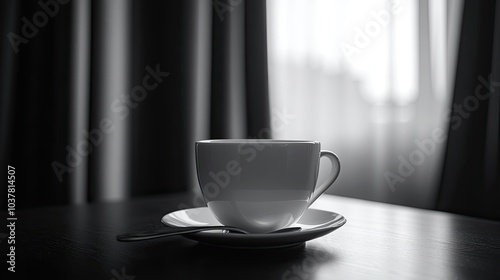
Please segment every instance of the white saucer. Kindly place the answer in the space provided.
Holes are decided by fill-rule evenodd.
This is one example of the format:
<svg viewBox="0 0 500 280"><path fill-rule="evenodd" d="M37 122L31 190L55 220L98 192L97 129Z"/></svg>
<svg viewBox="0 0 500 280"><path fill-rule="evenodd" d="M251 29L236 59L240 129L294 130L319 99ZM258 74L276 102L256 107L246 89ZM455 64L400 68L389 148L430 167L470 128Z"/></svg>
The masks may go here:
<svg viewBox="0 0 500 280"><path fill-rule="evenodd" d="M308 209L295 225L291 225L295 227L302 227L301 231L267 234L253 234L225 233L220 230L215 230L183 235L187 238L198 241L204 244L224 247L256 249L263 248L274 248L294 246L302 244L307 241L323 236L339 228L346 223L346 219L342 215L335 213L317 209ZM164 216L161 221L164 225L176 227L197 226L212 226L221 225L211 212L208 207L200 207L175 211Z"/></svg>

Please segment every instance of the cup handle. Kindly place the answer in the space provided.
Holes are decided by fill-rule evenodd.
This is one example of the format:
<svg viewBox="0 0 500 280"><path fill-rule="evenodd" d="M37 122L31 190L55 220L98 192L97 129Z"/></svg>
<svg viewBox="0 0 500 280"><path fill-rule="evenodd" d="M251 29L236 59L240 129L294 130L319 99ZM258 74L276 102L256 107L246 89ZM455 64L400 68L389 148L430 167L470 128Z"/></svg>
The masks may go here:
<svg viewBox="0 0 500 280"><path fill-rule="evenodd" d="M325 150L320 151L320 158L324 156L331 160L332 165L332 169L330 177L323 183L319 186L317 186L312 194L308 204L308 207L320 197L334 182L337 178L340 172L340 162L338 158L333 152Z"/></svg>

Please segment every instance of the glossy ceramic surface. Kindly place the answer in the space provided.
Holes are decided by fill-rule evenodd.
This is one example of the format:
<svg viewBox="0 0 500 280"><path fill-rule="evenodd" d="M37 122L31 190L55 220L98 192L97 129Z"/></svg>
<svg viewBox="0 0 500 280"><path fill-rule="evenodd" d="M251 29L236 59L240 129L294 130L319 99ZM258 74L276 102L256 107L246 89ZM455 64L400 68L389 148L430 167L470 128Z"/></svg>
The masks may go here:
<svg viewBox="0 0 500 280"><path fill-rule="evenodd" d="M294 246L327 234L339 228L346 223L346 219L342 215L327 211L315 209L307 209L300 219L292 226L297 227L301 227L302 231L266 234L253 234L225 233L221 230L217 230L184 235L186 237L200 242L205 244L225 247L248 248L258 249L261 248L274 248ZM204 226L220 226L221 224L207 207L202 207L176 211L165 215L162 219L162 223L168 226L179 227Z"/></svg>
<svg viewBox="0 0 500 280"><path fill-rule="evenodd" d="M337 157L332 152L320 150L321 145L318 141L258 140L206 140L196 142L196 153L198 177L202 192L208 206L219 222L225 225L241 228L253 233L265 233L289 226L297 221L312 202L318 198L336 179L340 170L340 164ZM316 185L321 155L326 156L332 161L333 167L329 179L317 188Z"/></svg>

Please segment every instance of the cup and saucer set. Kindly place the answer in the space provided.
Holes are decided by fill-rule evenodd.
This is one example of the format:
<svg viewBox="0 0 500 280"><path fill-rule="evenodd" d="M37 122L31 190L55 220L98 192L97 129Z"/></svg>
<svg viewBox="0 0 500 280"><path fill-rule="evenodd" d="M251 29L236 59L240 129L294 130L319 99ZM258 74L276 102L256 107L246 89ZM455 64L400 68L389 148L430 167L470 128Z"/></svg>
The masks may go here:
<svg viewBox="0 0 500 280"><path fill-rule="evenodd" d="M305 242L331 233L345 224L346 220L341 214L308 207L329 188L338 177L340 170L340 161L333 152L322 150L320 142L316 141L288 140L229 139L227 140L204 140L195 142L197 174L203 196L207 203L207 207L190 208L169 213L162 217L161 222L169 228L184 229L214 226L218 228L183 234L184 237L197 241L203 244L222 247L256 249L279 248L301 245ZM320 161L321 156L328 158L332 164L331 172L325 182L317 186ZM241 233L219 227L223 226L241 229Z"/></svg>

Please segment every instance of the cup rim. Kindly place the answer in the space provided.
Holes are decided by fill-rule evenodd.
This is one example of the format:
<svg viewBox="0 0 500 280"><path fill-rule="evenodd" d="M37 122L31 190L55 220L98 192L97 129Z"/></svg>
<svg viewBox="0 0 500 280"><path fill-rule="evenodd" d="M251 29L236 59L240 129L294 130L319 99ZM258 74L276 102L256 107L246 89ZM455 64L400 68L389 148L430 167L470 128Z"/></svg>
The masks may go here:
<svg viewBox="0 0 500 280"><path fill-rule="evenodd" d="M234 144L251 143L278 144L298 144L302 143L313 144L317 144L321 143L319 141L309 140L303 140L295 139L291 140L271 139L207 139L203 140L199 140L195 142L198 144Z"/></svg>

